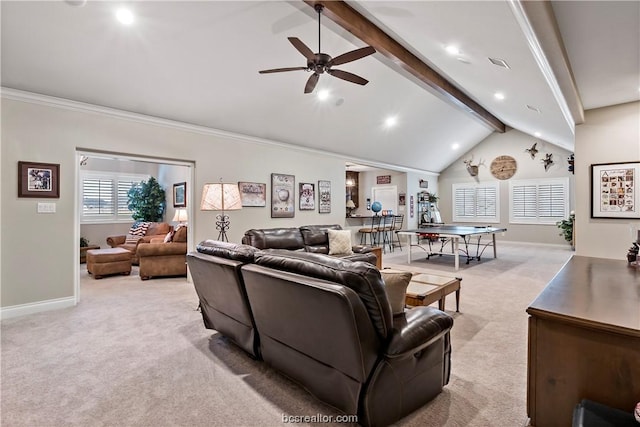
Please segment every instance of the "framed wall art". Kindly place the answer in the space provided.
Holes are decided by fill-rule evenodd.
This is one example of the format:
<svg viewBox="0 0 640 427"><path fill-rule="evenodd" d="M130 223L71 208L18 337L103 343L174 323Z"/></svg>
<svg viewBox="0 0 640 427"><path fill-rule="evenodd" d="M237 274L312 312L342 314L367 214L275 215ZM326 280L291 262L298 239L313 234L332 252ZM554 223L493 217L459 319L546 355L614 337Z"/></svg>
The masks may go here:
<svg viewBox="0 0 640 427"><path fill-rule="evenodd" d="M327 180L318 180L318 194L319 192L318 203L319 213L331 213L331 182Z"/></svg>
<svg viewBox="0 0 640 427"><path fill-rule="evenodd" d="M59 172L59 164L42 163L18 161L18 197L43 198L60 198Z"/></svg>
<svg viewBox="0 0 640 427"><path fill-rule="evenodd" d="M266 183L244 182L239 182L238 184L243 207L266 207Z"/></svg>
<svg viewBox="0 0 640 427"><path fill-rule="evenodd" d="M299 210L315 210L315 184L311 183L299 183Z"/></svg>
<svg viewBox="0 0 640 427"><path fill-rule="evenodd" d="M174 208L182 207L186 207L186 182L179 183L173 184L173 204Z"/></svg>
<svg viewBox="0 0 640 427"><path fill-rule="evenodd" d="M272 173L271 178L272 189L271 196L271 218L293 218L295 215L295 177L292 175Z"/></svg>
<svg viewBox="0 0 640 427"><path fill-rule="evenodd" d="M640 218L640 188L638 184L638 179L640 175L640 162L622 162L624 163L591 164L591 218L627 219L632 218L636 219Z"/></svg>

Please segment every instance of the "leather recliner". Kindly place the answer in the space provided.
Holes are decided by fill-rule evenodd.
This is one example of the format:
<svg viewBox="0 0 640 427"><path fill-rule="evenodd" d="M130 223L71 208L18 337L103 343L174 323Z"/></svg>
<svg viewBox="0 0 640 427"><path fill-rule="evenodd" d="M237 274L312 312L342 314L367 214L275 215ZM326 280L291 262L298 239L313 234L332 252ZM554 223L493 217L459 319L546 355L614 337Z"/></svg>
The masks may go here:
<svg viewBox="0 0 640 427"><path fill-rule="evenodd" d="M197 252L190 252L187 256L187 261L196 292L199 298L200 307L205 327L219 332L232 340L252 357L260 359L259 342L252 314L240 268L247 263L252 263L255 255L259 249L249 246L210 240L206 240L197 245Z"/></svg>
<svg viewBox="0 0 640 427"><path fill-rule="evenodd" d="M259 251L252 247L207 240L198 245L198 253L189 253L188 258L206 327L217 330L229 337L250 354L264 361L301 385L318 398L347 414L358 414L360 424L367 426L383 426L395 422L437 396L449 379L451 351L449 333L454 321L449 315L432 307L417 307L393 317L380 272L367 262L353 262L319 254L285 250Z"/></svg>

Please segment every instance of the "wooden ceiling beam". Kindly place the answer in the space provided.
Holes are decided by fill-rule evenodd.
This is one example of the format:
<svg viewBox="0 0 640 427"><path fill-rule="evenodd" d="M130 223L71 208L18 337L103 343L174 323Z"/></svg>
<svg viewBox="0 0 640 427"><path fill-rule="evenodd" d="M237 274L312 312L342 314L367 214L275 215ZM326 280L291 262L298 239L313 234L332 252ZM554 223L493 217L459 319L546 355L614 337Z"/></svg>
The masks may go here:
<svg viewBox="0 0 640 427"><path fill-rule="evenodd" d="M505 133L505 124L452 84L445 78L405 48L366 18L343 1L334 1L302 0L313 8L317 4L321 4L324 8L322 14L361 40L374 48L383 55L430 87L441 99L467 112L490 128L501 133Z"/></svg>

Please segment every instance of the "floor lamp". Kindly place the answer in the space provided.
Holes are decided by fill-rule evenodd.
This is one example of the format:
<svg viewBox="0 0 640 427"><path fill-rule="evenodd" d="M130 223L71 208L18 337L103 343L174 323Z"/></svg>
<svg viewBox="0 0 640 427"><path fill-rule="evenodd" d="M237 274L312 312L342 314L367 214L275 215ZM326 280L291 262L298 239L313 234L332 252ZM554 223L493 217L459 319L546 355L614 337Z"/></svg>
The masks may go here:
<svg viewBox="0 0 640 427"><path fill-rule="evenodd" d="M221 183L208 183L204 185L201 204L201 210L206 211L222 211L216 217L216 228L219 232L217 240L228 242L226 231L230 228L229 216L225 214L225 211L238 210L242 208L242 206L239 189L237 183Z"/></svg>

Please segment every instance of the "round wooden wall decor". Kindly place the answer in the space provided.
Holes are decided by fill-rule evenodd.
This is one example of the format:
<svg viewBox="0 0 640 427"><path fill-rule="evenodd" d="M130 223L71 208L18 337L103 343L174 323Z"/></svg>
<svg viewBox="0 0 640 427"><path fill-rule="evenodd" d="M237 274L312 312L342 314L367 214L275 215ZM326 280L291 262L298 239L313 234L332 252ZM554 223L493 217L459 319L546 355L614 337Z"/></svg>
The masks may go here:
<svg viewBox="0 0 640 427"><path fill-rule="evenodd" d="M505 155L496 157L491 163L490 168L491 174L496 178L500 180L505 180L510 178L516 173L517 169L517 162L513 157Z"/></svg>

